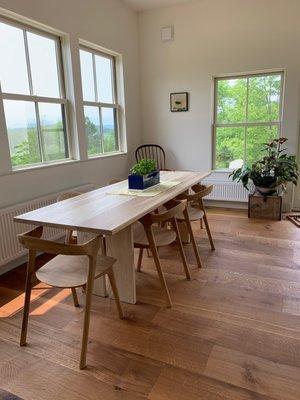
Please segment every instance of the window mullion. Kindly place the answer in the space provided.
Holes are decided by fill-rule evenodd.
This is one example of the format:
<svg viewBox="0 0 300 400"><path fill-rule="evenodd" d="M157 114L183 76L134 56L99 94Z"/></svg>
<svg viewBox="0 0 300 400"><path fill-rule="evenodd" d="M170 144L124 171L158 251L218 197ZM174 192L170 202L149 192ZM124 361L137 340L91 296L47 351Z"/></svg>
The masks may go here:
<svg viewBox="0 0 300 400"><path fill-rule="evenodd" d="M41 162L45 163L45 156L44 141L42 133L40 120L38 104L36 101L35 104L36 119L37 127L37 132L39 144L40 154L41 158Z"/></svg>
<svg viewBox="0 0 300 400"><path fill-rule="evenodd" d="M30 62L28 45L27 34L26 30L23 30L24 43L25 49L25 54L27 69L28 75L28 79L29 85L30 95L33 95L33 84L31 70Z"/></svg>
<svg viewBox="0 0 300 400"><path fill-rule="evenodd" d="M99 115L100 131L100 141L102 148L102 153L105 153L104 142L104 136L103 127L102 112L101 107L98 107Z"/></svg>
<svg viewBox="0 0 300 400"><path fill-rule="evenodd" d="M247 159L247 141L248 125L245 125L244 132L244 164L246 163ZM247 79L246 97L246 121L248 124L249 120L248 122L249 102L249 76Z"/></svg>
<svg viewBox="0 0 300 400"><path fill-rule="evenodd" d="M97 102L99 101L97 85L96 70L95 54L93 53L92 52L93 67L93 71L94 85L95 97L95 101Z"/></svg>

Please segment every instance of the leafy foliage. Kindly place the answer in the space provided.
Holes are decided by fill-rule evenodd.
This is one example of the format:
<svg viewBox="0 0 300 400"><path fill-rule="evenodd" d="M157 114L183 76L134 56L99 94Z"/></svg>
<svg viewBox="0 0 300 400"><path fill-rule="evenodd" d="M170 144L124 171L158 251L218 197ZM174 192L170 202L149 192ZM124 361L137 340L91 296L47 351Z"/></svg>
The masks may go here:
<svg viewBox="0 0 300 400"><path fill-rule="evenodd" d="M268 142L279 136L278 125L273 125L259 126L254 123L262 123L275 122L280 120L280 106L281 74L272 74L270 75L244 77L233 79L231 78L218 80L217 87L217 100L216 121L218 125L216 129L216 168L228 168L231 161L240 159L249 164L253 163L259 156L262 144ZM246 128L242 123L253 122L253 126ZM222 124L234 124L236 123L242 124L239 126L222 126Z"/></svg>
<svg viewBox="0 0 300 400"><path fill-rule="evenodd" d="M148 174L156 170L156 165L155 160L151 159L143 159L140 161L131 168L130 172L133 174L143 176Z"/></svg>
<svg viewBox="0 0 300 400"><path fill-rule="evenodd" d="M273 139L270 143L264 144L264 151L268 153L253 163L251 169L246 165L233 171L230 175L232 179L242 183L245 188L249 190L248 185L249 180L251 179L255 186L274 189L280 186L285 190L287 182L291 182L295 185L297 185L299 175L298 166L294 155L288 155L282 147L287 140L286 138Z"/></svg>
<svg viewBox="0 0 300 400"><path fill-rule="evenodd" d="M85 127L88 144L88 152L90 156L101 154L105 152L112 152L117 150L117 146L116 142L114 129L104 126L103 135L103 144L102 144L100 132L100 127L96 126L90 119L87 115L85 118Z"/></svg>

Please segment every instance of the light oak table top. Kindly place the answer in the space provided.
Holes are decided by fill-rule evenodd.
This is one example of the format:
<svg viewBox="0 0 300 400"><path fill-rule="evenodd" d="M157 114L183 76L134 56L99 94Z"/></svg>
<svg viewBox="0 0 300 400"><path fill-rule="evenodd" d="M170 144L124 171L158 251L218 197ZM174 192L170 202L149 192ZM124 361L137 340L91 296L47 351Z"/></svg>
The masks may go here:
<svg viewBox="0 0 300 400"><path fill-rule="evenodd" d="M108 194L111 190L123 185L125 181L85 193L79 196L62 201L18 216L13 219L17 222L36 225L48 226L57 228L70 229L88 232L93 232L98 234L113 235L135 222L140 218L186 190L193 185L208 176L211 172L169 171L161 171L161 179L165 181L180 181L181 183L166 191L153 197L145 197Z"/></svg>

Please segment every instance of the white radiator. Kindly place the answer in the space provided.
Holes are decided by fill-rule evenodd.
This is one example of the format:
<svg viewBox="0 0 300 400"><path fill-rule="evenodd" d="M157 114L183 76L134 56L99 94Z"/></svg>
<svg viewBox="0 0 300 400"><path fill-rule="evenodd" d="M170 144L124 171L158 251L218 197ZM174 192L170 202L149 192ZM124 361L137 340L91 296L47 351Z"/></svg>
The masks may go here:
<svg viewBox="0 0 300 400"><path fill-rule="evenodd" d="M58 194L70 191L76 191L85 192L94 188L94 186L90 184L86 184L79 187L67 189L66 190L26 202L8 208L0 209L0 267L13 261L27 253L20 245L17 239L17 234L30 230L31 226L26 224L16 223L13 221L13 217L51 204L56 202ZM44 231L43 237L50 239L55 240L63 235L63 231L52 228L45 228ZM1 268L0 273L1 275Z"/></svg>
<svg viewBox="0 0 300 400"><path fill-rule="evenodd" d="M213 190L211 194L204 199L211 200L222 201L243 202L247 202L249 193L240 183L219 181L206 179L202 181L206 185L213 184ZM249 185L250 191L251 189L251 185Z"/></svg>

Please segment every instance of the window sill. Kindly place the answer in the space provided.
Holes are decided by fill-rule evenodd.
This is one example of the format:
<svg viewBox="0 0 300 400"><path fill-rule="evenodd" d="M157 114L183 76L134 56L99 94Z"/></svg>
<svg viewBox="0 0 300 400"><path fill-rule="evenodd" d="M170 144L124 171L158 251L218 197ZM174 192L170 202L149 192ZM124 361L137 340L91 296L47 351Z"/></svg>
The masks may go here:
<svg viewBox="0 0 300 400"><path fill-rule="evenodd" d="M126 155L129 153L126 151L119 151L110 153L95 155L96 156L91 156L86 160L84 161L90 161L103 158L113 157L118 156Z"/></svg>
<svg viewBox="0 0 300 400"><path fill-rule="evenodd" d="M52 163L33 166L20 168L18 169L14 169L10 172L0 173L0 176L4 176L11 175L33 171L50 168L58 167L66 165L81 163L99 159L104 158L119 156L125 155L129 154L126 152L117 152L113 153L105 154L97 156L82 160L70 159L59 162Z"/></svg>
<svg viewBox="0 0 300 400"><path fill-rule="evenodd" d="M214 169L210 172L215 173L230 173L234 171L233 169Z"/></svg>

